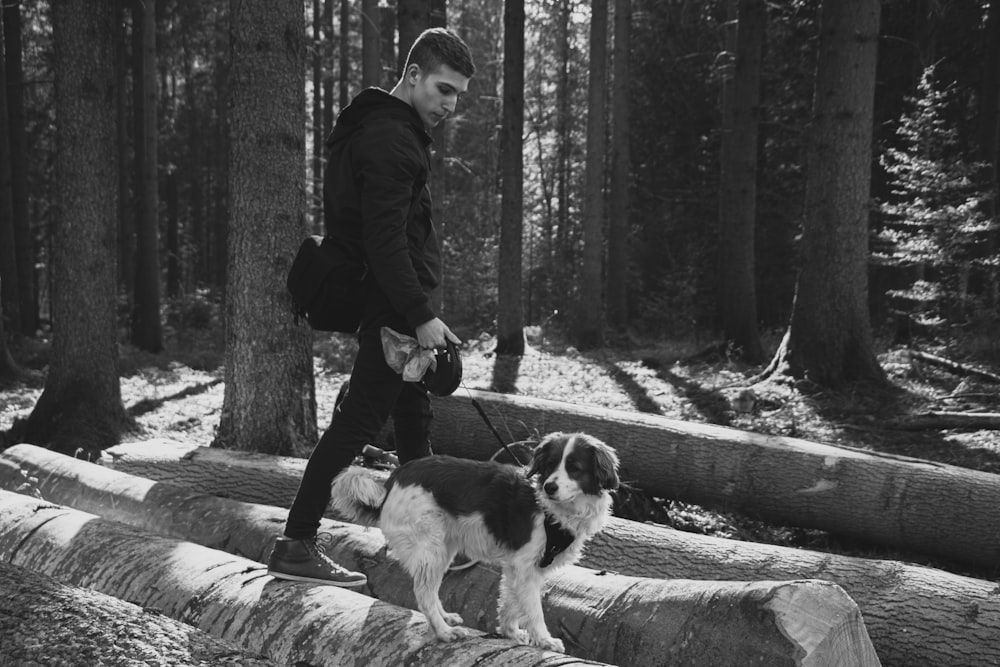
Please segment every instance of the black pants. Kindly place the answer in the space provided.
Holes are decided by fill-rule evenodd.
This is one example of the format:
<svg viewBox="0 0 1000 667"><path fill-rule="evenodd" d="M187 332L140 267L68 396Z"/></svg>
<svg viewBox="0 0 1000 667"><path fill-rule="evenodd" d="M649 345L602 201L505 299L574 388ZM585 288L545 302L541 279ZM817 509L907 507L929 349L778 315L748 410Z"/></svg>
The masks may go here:
<svg viewBox="0 0 1000 667"><path fill-rule="evenodd" d="M310 457L286 523L284 534L292 539L314 538L329 500L332 480L358 456L365 444L372 443L389 418L393 417L396 452L401 464L430 454L429 430L433 414L426 390L417 383L406 382L386 364L382 348L380 332L382 326L387 326L403 334L415 336L415 332L381 300L368 308L358 337L359 347L346 393L335 408L330 426L321 437Z"/></svg>

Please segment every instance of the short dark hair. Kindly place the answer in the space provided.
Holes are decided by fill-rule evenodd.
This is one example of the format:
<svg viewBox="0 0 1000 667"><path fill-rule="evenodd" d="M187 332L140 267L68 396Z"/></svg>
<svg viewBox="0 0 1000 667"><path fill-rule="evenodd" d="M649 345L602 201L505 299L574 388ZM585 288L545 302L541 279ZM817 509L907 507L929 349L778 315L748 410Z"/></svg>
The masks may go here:
<svg viewBox="0 0 1000 667"><path fill-rule="evenodd" d="M408 54L404 71L412 64L417 64L425 72L432 72L441 65L447 65L464 76L471 78L476 70L469 47L457 34L447 28L430 28L421 33L415 41Z"/></svg>

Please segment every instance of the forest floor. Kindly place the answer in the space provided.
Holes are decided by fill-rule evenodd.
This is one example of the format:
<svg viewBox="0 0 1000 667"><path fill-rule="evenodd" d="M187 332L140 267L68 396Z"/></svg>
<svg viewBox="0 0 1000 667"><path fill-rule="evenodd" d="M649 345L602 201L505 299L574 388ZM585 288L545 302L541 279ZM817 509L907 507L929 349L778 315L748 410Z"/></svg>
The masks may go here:
<svg viewBox="0 0 1000 667"><path fill-rule="evenodd" d="M909 352L915 348L968 363L995 374L1000 373L1000 342L980 338L947 348L929 343L908 347L879 344L878 357L893 386L891 390L857 387L835 392L784 382L766 381L752 386L753 404L740 404L741 393L761 368L745 366L718 353L702 355L693 344L649 343L581 352L538 329L529 328L527 352L519 359L499 358L491 352L494 341L486 335L469 341L463 354L465 387L655 414L686 421L719 424L738 429L920 458L1000 474L1000 430L906 429L891 426L893 421L929 411L1000 412L1000 384L927 363ZM216 330L168 330L167 352L153 356L128 347L121 347L121 387L124 404L140 429L130 439L162 437L207 446L212 442L224 399L221 336ZM677 501L653 499L643 505L647 515L630 517L661 522L679 529L723 537L928 564L979 577L994 579L996 572L969 572L913 554L894 553L877 546L849 542L822 531L769 525L744 516L719 513ZM41 392L48 349L45 341L34 341L14 353L30 374L24 382L0 387L0 449L14 420L27 417ZM329 423L336 393L347 377L355 346L350 337L316 335L314 354L319 427ZM773 350L779 342L775 333L767 342Z"/></svg>

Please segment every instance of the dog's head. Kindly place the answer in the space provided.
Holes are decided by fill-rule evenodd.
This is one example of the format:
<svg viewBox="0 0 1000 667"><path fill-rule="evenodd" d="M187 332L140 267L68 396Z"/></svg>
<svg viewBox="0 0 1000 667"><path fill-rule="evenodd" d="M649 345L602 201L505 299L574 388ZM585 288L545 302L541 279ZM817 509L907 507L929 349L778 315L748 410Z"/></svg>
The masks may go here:
<svg viewBox="0 0 1000 667"><path fill-rule="evenodd" d="M617 489L619 485L618 470L619 462L614 449L592 436L582 433L553 433L546 436L533 451L532 462L528 475L538 474L537 487L550 499L556 502L569 502L582 493L597 496L605 491Z"/></svg>

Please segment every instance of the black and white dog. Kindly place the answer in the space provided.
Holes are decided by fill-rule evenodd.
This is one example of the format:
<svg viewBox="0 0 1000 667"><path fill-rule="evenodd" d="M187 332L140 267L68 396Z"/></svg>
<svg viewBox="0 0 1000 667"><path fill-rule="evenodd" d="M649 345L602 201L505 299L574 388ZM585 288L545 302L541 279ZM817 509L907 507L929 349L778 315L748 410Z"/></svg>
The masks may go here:
<svg viewBox="0 0 1000 667"><path fill-rule="evenodd" d="M559 568L576 562L586 541L604 527L613 503L609 491L618 488L618 459L613 449L595 438L582 433L554 433L546 436L533 452L530 471L492 461L480 462L446 456L433 456L409 462L395 470L383 485L359 467L350 467L338 476L332 487L332 507L351 520L366 525L380 525L391 554L413 578L417 607L428 619L431 631L443 642L465 636L460 615L444 611L438 591L444 576L456 554L463 553L470 559L500 564L502 571L499 600L499 633L516 641L551 650L563 651L563 642L551 636L543 619L542 591L545 578ZM535 485L528 478L537 474Z"/></svg>

